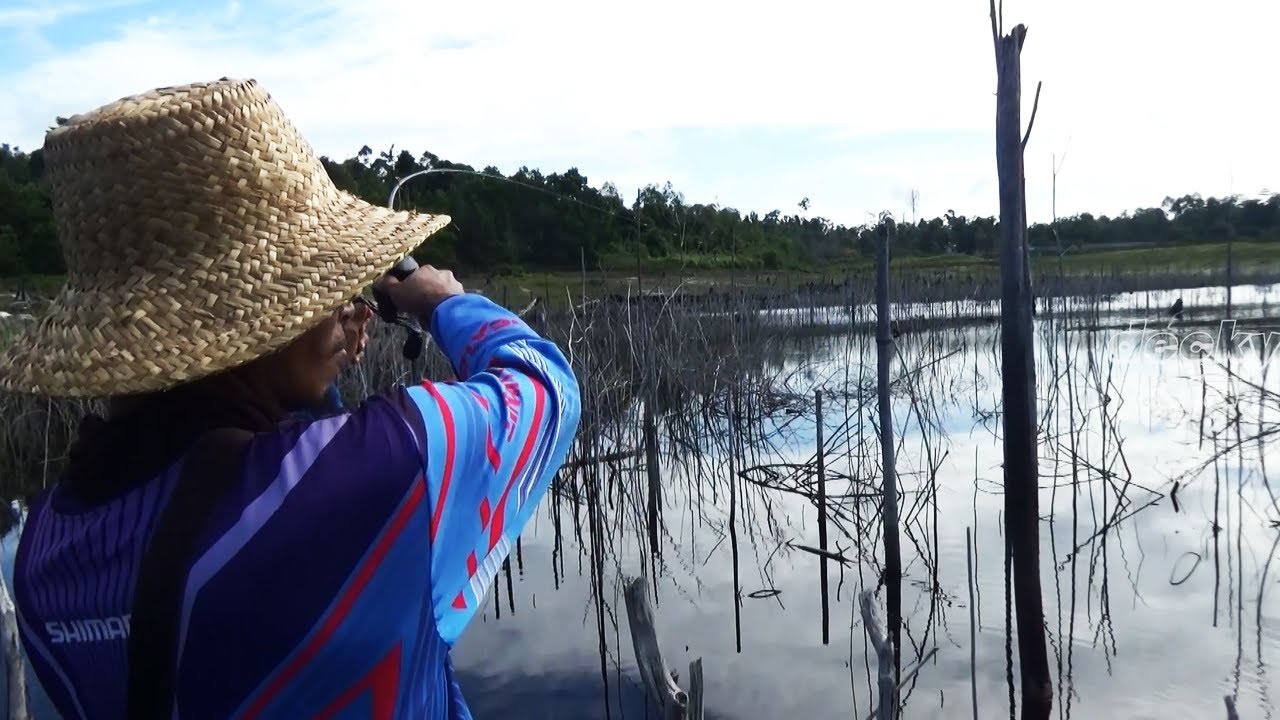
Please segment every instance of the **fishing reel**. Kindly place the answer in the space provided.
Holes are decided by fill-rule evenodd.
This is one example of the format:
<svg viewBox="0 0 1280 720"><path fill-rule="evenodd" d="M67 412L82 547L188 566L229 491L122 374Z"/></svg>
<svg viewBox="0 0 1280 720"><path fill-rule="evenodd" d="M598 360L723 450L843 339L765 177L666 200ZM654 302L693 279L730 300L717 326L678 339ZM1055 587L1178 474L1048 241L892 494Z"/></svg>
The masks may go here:
<svg viewBox="0 0 1280 720"><path fill-rule="evenodd" d="M424 333L415 324L403 319L391 299L379 286L375 285L372 290L374 300L373 309L384 322L406 328L407 334L401 353L406 359L415 360L421 355L424 345ZM420 267L411 256L407 256L388 271L386 274L403 282Z"/></svg>

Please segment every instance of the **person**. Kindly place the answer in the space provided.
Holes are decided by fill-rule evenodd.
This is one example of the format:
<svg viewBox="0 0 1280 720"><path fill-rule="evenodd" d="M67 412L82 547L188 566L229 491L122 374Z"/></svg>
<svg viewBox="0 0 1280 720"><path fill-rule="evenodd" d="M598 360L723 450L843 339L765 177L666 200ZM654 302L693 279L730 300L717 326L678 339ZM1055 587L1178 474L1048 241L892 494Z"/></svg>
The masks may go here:
<svg viewBox="0 0 1280 720"><path fill-rule="evenodd" d="M225 80L152 90L63 121L47 134L44 150L58 230L68 268L67 283L38 325L0 356L0 390L49 396L107 398L107 413L83 420L58 483L32 500L15 558L14 591L22 643L45 692L64 718L469 717L449 655L567 454L580 417L579 385L563 353L510 312L463 288L451 272L425 266L400 281L384 273L449 221L449 217L376 208L336 189L308 144L256 81ZM451 362L456 378L395 387L348 410L300 421L287 419L292 408L317 406L351 356L346 329L359 325L356 298L375 281L399 312L416 316Z"/></svg>

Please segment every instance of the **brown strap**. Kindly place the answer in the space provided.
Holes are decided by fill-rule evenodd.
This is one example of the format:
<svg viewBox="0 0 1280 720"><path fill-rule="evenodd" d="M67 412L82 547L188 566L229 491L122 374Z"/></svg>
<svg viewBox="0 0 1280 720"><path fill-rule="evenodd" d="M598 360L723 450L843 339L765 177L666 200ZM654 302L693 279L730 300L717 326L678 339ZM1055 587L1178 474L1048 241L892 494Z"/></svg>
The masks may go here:
<svg viewBox="0 0 1280 720"><path fill-rule="evenodd" d="M128 651L127 718L159 718L172 716L175 696L174 687L179 616L189 561L201 532L205 529L210 509L235 482L243 468L245 451L252 434L238 428L222 428L210 432L201 437L187 454L169 501L159 518L139 568L130 623Z"/></svg>

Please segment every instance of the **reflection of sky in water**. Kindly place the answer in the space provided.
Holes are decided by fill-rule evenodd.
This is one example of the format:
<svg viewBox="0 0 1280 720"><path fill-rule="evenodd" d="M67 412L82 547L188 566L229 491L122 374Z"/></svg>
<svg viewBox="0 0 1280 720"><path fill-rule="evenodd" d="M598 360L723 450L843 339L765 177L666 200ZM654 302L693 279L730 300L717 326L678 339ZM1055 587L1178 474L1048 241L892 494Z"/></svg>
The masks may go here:
<svg viewBox="0 0 1280 720"><path fill-rule="evenodd" d="M1280 517L1263 482L1277 455L1252 441L1217 464L1217 574L1215 570L1215 465L1194 471L1213 454L1211 439L1198 446L1202 393L1210 409L1205 425L1228 432L1225 396L1232 390L1241 398L1241 437L1258 433L1258 391L1230 386L1221 367L1200 363L1182 357L1162 361L1103 341L1107 335L1071 332L1075 417L1069 417L1062 334L1040 322L1037 361L1043 431L1040 462L1042 587L1057 712L1082 717L1169 718L1222 716L1222 695L1238 693L1242 717L1265 717L1275 699L1268 664L1280 650L1280 604L1259 591L1275 587L1280 569L1270 567ZM689 659L702 656L712 717L763 718L868 715L874 674L852 598L862 585L875 583L872 565L831 566L831 645L821 646L817 558L785 546L788 541L817 546L816 512L806 498L747 485L738 499L742 654L735 647L725 454L709 449L700 466L665 466L663 552L657 573L659 633L668 660L685 675ZM976 525L979 618L977 683L982 717L1006 713L1002 546L998 339L993 325L978 325L901 337L896 371L927 366L915 376L933 454L938 457L936 533L921 423L903 386L893 396L905 525L902 540L905 667L920 647L940 649L909 690L907 717L969 717L969 624L964 529ZM620 573L637 574L648 556L642 471L630 461L600 480L612 499L603 504L604 671L593 596L587 506L581 507L582 544L574 538L574 507L547 502L522 538L520 558L512 557L513 615L505 576L498 575L487 604L454 653L477 717L603 717L609 715L639 717L642 705L622 600ZM858 451L857 410L840 397L845 383L874 382L874 343L835 338L806 358L791 354L777 362L782 375L810 366L791 380L791 389L806 394L819 385L827 391L827 465L832 473L878 478L872 407L864 407L864 442ZM783 432L744 464L809 461L815 447L812 419L786 417ZM871 533L849 538L830 526L831 543L853 557L882 555L879 525ZM1152 293L1151 307L1163 308L1180 294L1189 307L1222 301L1205 290ZM929 585L936 534L939 598L931 631ZM1079 430L1075 525L1069 429ZM563 577L552 563L557 511L563 533ZM1251 382L1262 378L1260 362L1235 360L1232 366ZM1131 479L1122 504L1118 490L1104 491L1098 468L1112 470L1116 489ZM1236 288L1232 303L1263 302L1256 288ZM870 519L871 505L847 500L843 511ZM1146 296L1116 299L1127 309L1146 305ZM1165 495L1179 478L1179 513L1170 501ZM775 599L745 597L769 587L782 591ZM830 482L831 496L851 491L846 480ZM1123 518L1100 537L1093 537L1112 515ZM1263 419L1280 421L1280 406L1272 402ZM1088 338L1093 337L1096 370L1088 368ZM1108 385L1109 403L1101 402L1098 382ZM7 573L14 541L8 539L4 559ZM1056 371L1062 394L1050 392Z"/></svg>
<svg viewBox="0 0 1280 720"><path fill-rule="evenodd" d="M1218 615L1214 623L1214 467L1181 478L1211 456L1211 441L1197 448L1201 399L1200 364L1187 358L1162 361L1105 343L1106 334L1093 334L1096 374L1087 367L1086 334L1071 333L1077 402L1075 423L1069 417L1064 379L1058 417L1044 420L1049 437L1041 446L1041 503L1042 525L1042 585L1057 711L1081 717L1202 717L1222 714L1222 695L1238 692L1241 714L1263 717L1273 695L1264 660L1279 651L1275 600L1257 595L1276 534L1268 522L1278 517L1263 483L1256 444L1220 463ZM756 523L739 538L741 593L773 587L783 591L777 599L742 599L743 654L735 653L729 542L722 539L727 503L703 499L703 512L692 509L680 473L667 468L667 529L658 614L662 641L679 669L698 654L704 657L709 706L729 717L848 717L856 699L859 718L869 712L869 676L860 621L849 630L859 570L832 571L831 646L821 646L816 559L802 552L775 549L785 540L817 545L815 510L794 494L767 493L780 528L776 537L764 524L764 493L754 489L746 515ZM999 416L978 422L999 405L998 342L994 327L979 326L927 335L903 335L898 344L907 368L943 358L920 376L947 438L931 437L936 455L947 454L938 472L940 618L935 636L923 641L929 609L929 563L903 535L905 639L941 649L911 689L908 717L969 716L968 599L965 578L965 528L977 522L979 607L978 686L983 717L1007 711L1002 584L1000 471ZM495 620L492 606L459 646L457 656L479 708L494 718L516 706L537 716L605 716L599 649L586 560L579 575L575 543L566 538L568 578L554 591L550 571L551 509L524 537L524 576L514 578L516 614L509 615L503 578L495 586L503 615ZM613 717L618 717L617 674L636 678L616 575L638 572L647 549L644 531L632 521L609 535L605 574L607 667ZM907 397L895 400L902 484L908 492L928 488L921 434ZM1084 465L1073 530L1069 426L1079 428L1078 452L1087 462L1132 479L1118 521L1101 539L1090 539L1115 514L1119 499ZM835 341L824 352L829 374L813 379L830 390L842 385L846 366L854 380L874 373L874 346ZM774 461L806 462L814 450L811 422L801 435L773 445ZM913 533L927 556L932 553L932 510L910 494L902 499L903 516L921 506ZM1050 410L1050 340L1063 341L1043 324L1038 361L1042 417ZM1206 405L1222 408L1226 384L1223 371L1208 362ZM1256 433L1256 393L1244 397L1242 437ZM828 400L828 446L832 431L851 410ZM635 473L629 511L643 507L643 485ZM1179 512L1156 492L1167 495L1174 479L1180 477ZM1246 379L1258 380L1258 362L1233 362ZM832 532L832 541L854 555L860 542ZM879 530L861 539L868 552L879 554ZM842 456L826 460L833 471L848 472L849 461ZM1111 385L1105 409L1096 390L1098 381ZM524 700L514 707L502 699L515 688ZM1245 302L1249 288L1237 288L1233 303ZM560 706L561 692L571 693L576 701ZM848 665L851 638L854 661L852 685ZM708 469L725 470L722 455ZM873 568L863 567L863 581L871 581ZM1267 569L1269 587L1280 572ZM1062 446L1055 466L1053 440Z"/></svg>

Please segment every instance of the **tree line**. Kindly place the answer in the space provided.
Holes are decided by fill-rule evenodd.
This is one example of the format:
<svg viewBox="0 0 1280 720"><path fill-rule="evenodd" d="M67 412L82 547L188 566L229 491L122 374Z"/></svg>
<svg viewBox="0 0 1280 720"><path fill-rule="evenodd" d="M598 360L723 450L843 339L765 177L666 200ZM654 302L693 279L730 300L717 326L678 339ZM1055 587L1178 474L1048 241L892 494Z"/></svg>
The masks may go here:
<svg viewBox="0 0 1280 720"><path fill-rule="evenodd" d="M639 264L649 267L796 269L831 266L873 256L878 222L848 227L809 214L807 197L791 215L775 210L762 215L713 204L690 203L669 184L643 187L629 203L610 182L595 189L576 168L550 175L524 166L508 177L492 166L479 170L425 153L416 157L406 150L376 153L366 146L346 160L320 159L336 185L374 204L385 205L396 180L426 169L434 171L405 183L397 193L396 208L449 214L454 221L418 252L419 260L460 269L499 273L525 270L630 269ZM1261 199L1207 198L1194 194L1165 199L1162 206L1109 217L1084 213L1028 228L1032 248L1049 251L1245 240L1280 241L1280 193ZM40 149L27 153L3 143L0 147L0 276L64 273ZM988 257L995 254L1000 229L996 217L965 217L949 210L943 217L898 224L894 251L898 256L955 254Z"/></svg>

